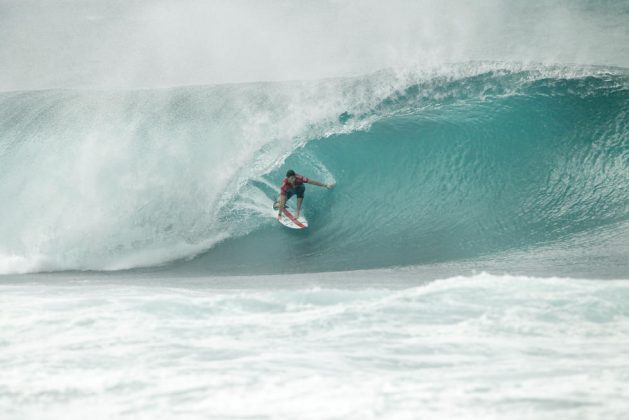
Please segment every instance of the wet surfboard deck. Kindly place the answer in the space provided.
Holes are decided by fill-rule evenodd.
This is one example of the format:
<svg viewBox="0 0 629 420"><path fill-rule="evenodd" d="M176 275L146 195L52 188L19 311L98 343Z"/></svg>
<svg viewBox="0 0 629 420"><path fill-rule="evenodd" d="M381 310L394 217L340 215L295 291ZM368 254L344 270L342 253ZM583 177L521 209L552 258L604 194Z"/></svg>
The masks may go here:
<svg viewBox="0 0 629 420"><path fill-rule="evenodd" d="M299 218L295 218L292 209L284 208L281 216L277 216L277 220L283 225L289 228L294 229L304 229L308 227L308 222L306 218L301 214Z"/></svg>

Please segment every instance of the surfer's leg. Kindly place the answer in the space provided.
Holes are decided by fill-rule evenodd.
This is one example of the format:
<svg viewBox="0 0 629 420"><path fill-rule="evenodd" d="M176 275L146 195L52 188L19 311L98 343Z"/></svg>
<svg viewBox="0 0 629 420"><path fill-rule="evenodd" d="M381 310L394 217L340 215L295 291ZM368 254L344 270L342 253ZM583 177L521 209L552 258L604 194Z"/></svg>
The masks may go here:
<svg viewBox="0 0 629 420"><path fill-rule="evenodd" d="M297 218L299 217L305 191L305 186L300 184L297 188L296 186L297 204L296 216Z"/></svg>
<svg viewBox="0 0 629 420"><path fill-rule="evenodd" d="M284 205L285 206L289 199L296 193L297 193L299 197L299 190L294 188L292 189L287 190L285 195L281 194L278 200L273 204L273 209L278 210L280 206ZM303 198L303 193L302 196Z"/></svg>
<svg viewBox="0 0 629 420"><path fill-rule="evenodd" d="M286 202L290 196L291 195L287 195L281 194L280 195L277 201L273 204L273 208L278 211L280 207L286 205Z"/></svg>

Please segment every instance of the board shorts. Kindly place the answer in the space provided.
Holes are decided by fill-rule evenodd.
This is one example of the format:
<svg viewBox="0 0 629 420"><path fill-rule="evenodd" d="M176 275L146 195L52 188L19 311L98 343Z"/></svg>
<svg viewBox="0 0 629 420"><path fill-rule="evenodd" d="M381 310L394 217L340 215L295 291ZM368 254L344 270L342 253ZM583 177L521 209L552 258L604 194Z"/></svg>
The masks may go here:
<svg viewBox="0 0 629 420"><path fill-rule="evenodd" d="M297 195L298 198L302 198L303 200L305 190L305 186L302 184L286 191L286 201L294 195ZM279 200L273 204L273 208L277 210L279 204Z"/></svg>
<svg viewBox="0 0 629 420"><path fill-rule="evenodd" d="M296 186L293 188L287 190L286 193L286 200L290 199L293 195L295 195L299 198L304 198L305 188L306 187L303 184Z"/></svg>
<svg viewBox="0 0 629 420"><path fill-rule="evenodd" d="M297 195L297 198L304 198L304 192L306 192L306 185L302 184L288 190L286 190L286 202L290 198L295 195ZM278 205L279 206L280 201L279 199L274 203L273 204L273 209L277 210Z"/></svg>

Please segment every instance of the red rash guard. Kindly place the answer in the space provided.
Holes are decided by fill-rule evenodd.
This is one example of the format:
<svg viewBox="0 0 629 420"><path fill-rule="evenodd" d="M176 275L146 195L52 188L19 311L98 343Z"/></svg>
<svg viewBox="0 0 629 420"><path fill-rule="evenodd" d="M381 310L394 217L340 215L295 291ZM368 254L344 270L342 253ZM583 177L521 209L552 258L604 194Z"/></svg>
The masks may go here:
<svg viewBox="0 0 629 420"><path fill-rule="evenodd" d="M309 183L309 179L303 176L299 175L295 175L295 180L294 184L291 184L288 180L288 178L284 178L284 179L281 186L281 194L282 194L286 195L287 191L305 183Z"/></svg>

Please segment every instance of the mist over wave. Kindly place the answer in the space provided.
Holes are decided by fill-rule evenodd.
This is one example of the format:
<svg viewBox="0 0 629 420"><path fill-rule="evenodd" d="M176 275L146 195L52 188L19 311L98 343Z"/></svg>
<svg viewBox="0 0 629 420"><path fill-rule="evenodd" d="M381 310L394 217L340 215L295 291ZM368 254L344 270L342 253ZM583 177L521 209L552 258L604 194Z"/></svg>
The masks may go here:
<svg viewBox="0 0 629 420"><path fill-rule="evenodd" d="M629 8L626 1L572 0L545 1L487 0L476 2L449 0L395 0L384 2L377 0L274 1L270 0L190 0L186 1L154 0L19 0L1 0L0 8L0 91L57 88L150 88L235 82L278 81L362 75L385 68L435 68L445 64L482 60L509 62L541 62L547 64L615 65L629 68L629 35L626 30Z"/></svg>

